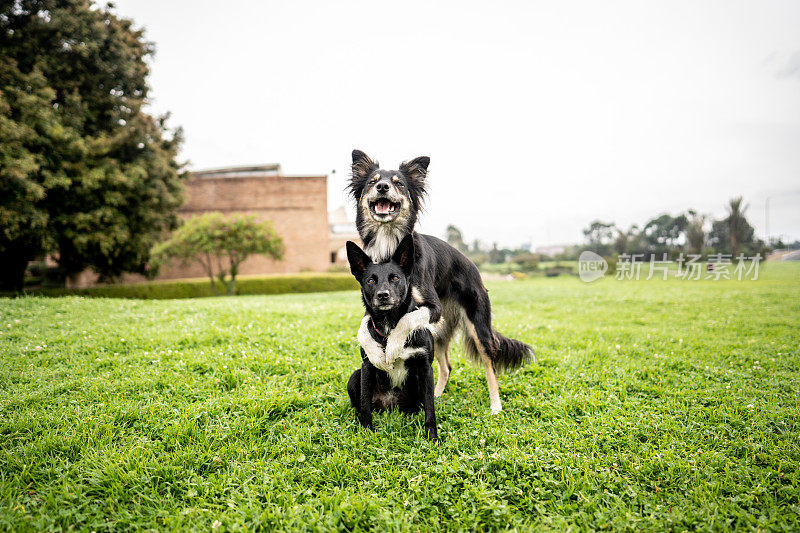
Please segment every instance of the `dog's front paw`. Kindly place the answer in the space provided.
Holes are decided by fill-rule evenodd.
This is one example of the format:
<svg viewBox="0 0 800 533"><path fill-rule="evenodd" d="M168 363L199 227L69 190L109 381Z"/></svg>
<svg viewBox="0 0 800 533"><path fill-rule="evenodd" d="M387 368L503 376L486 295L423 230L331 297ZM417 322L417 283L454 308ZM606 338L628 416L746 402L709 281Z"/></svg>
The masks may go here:
<svg viewBox="0 0 800 533"><path fill-rule="evenodd" d="M374 364L373 362L373 366L374 366L380 370L382 370L385 372L389 372L393 370L393 363L388 363L384 360L380 360L382 361L378 364Z"/></svg>
<svg viewBox="0 0 800 533"><path fill-rule="evenodd" d="M401 357L407 336L401 332L394 330L387 340L385 352L385 360L386 364L392 367L395 361ZM396 335L395 333L402 333Z"/></svg>
<svg viewBox="0 0 800 533"><path fill-rule="evenodd" d="M387 353L383 362L384 366L386 367L382 370L388 371L393 369L395 364L396 358L392 357Z"/></svg>
<svg viewBox="0 0 800 533"><path fill-rule="evenodd" d="M369 351L365 350L368 359L372 364L372 365L381 370L386 371L390 370L392 368L392 364L387 364L385 354L382 350L380 351Z"/></svg>
<svg viewBox="0 0 800 533"><path fill-rule="evenodd" d="M436 425L431 425L430 427L426 426L425 428L427 437L430 441L435 442L438 440L438 436L437 429Z"/></svg>
<svg viewBox="0 0 800 533"><path fill-rule="evenodd" d="M373 422L373 418L371 414L359 414L358 418L361 426L364 428L372 430L374 429Z"/></svg>

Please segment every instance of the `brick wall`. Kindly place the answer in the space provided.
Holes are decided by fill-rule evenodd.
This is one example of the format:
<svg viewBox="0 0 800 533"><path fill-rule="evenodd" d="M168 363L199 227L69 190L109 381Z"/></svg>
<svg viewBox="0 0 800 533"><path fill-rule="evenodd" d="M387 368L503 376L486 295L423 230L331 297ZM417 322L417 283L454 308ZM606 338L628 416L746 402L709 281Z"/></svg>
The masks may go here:
<svg viewBox="0 0 800 533"><path fill-rule="evenodd" d="M189 178L186 184L186 202L179 212L183 219L210 211L251 214L262 220L271 220L275 229L283 240L285 247L284 260L275 261L262 256L251 257L242 264L239 271L240 275L271 273L286 273L307 270L323 271L329 266L329 230L327 216L327 176L292 176L267 175L260 177ZM201 277L206 275L200 264L180 265L174 264L161 269L159 279Z"/></svg>

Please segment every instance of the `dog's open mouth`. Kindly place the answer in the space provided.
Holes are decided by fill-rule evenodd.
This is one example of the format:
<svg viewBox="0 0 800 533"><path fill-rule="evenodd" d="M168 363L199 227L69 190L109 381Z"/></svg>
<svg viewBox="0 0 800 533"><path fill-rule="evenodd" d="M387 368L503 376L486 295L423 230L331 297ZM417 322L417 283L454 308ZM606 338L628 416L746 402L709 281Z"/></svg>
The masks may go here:
<svg viewBox="0 0 800 533"><path fill-rule="evenodd" d="M378 199L370 204L370 207L373 213L376 215L384 217L395 215L399 210L401 206L399 203L393 202L387 199Z"/></svg>

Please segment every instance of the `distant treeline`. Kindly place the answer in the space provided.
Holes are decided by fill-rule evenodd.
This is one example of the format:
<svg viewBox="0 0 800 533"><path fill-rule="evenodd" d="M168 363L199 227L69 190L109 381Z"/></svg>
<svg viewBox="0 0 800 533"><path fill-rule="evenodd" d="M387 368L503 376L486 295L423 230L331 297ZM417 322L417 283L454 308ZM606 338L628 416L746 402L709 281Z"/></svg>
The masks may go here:
<svg viewBox="0 0 800 533"><path fill-rule="evenodd" d="M621 254L640 254L643 260L649 260L653 256L659 259L666 255L671 259L681 254L731 254L734 258L741 254L752 256L758 253L764 255L773 249L791 247L800 247L800 243L787 244L775 238L768 243L756 238L754 229L746 217L747 206L741 196L730 200L726 206L727 216L718 220L692 209L678 215L662 214L651 219L642 226L633 225L626 229L619 227L615 223L596 220L583 230L585 243L565 247L563 251L550 256L534 253L528 244L517 249L499 248L495 242L490 249L476 239L469 246L465 243L461 230L453 225L448 226L445 237L449 243L464 253L478 266L505 263L510 263L520 270L535 270L541 261L563 261L576 259L582 251L589 250L605 257L615 257Z"/></svg>
<svg viewBox="0 0 800 533"><path fill-rule="evenodd" d="M665 257L673 258L681 254L731 254L734 258L741 254L752 256L758 253L765 254L775 247L784 245L778 242L768 243L755 237L755 230L746 218L747 205L743 204L742 196L730 200L726 206L727 216L721 219L716 219L691 209L678 215L662 214L650 220L642 226L632 225L627 230L619 227L615 224L596 220L583 230L586 241L584 245L576 247L573 253L585 250L590 250L603 256L616 256L622 254L641 254L644 259Z"/></svg>

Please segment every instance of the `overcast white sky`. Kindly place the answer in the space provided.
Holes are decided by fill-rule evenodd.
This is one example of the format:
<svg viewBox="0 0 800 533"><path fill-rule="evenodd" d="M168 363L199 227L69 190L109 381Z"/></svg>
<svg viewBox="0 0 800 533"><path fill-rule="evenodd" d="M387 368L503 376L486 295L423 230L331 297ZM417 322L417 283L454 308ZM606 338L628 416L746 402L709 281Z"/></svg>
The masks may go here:
<svg viewBox="0 0 800 533"><path fill-rule="evenodd" d="M194 168L278 162L288 174L329 174L329 208L341 206L352 148L361 148L388 168L418 155L430 155L430 202L418 229L441 236L448 222L461 227L467 240L499 241L501 245L581 242L581 229L597 218L628 226L664 212L676 213L692 208L722 217L727 199L742 194L750 205L748 214L760 237L765 231L765 200L770 197L770 234L800 235L800 2L530 2L216 2L192 0L118 0L117 13L132 18L157 48L150 80L153 112L172 111L172 124L185 127L184 157Z"/></svg>

